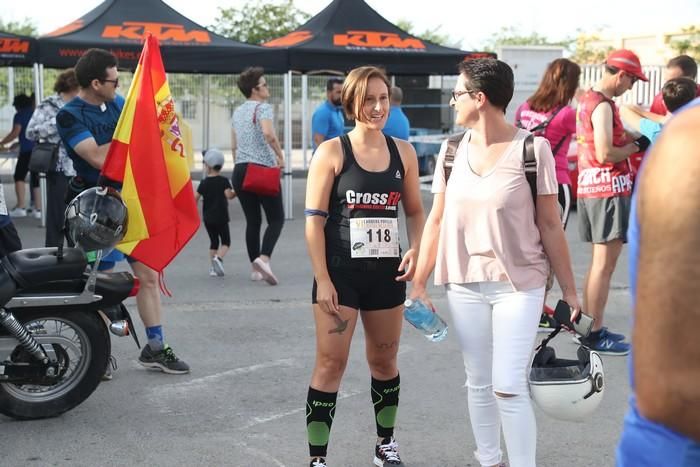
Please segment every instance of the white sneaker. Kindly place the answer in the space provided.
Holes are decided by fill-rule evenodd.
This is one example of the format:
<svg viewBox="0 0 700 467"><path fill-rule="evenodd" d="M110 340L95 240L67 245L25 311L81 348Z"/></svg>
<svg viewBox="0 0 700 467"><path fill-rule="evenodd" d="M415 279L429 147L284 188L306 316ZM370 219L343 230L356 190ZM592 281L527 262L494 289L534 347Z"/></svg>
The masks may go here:
<svg viewBox="0 0 700 467"><path fill-rule="evenodd" d="M263 275L259 272L255 270L251 272L250 276L250 280L253 281L259 281L263 280Z"/></svg>
<svg viewBox="0 0 700 467"><path fill-rule="evenodd" d="M40 210L34 210L32 213L33 217L37 219L41 219L42 215Z"/></svg>
<svg viewBox="0 0 700 467"><path fill-rule="evenodd" d="M16 218L26 217L27 215L27 210L23 208L16 207L10 211L9 214L11 217Z"/></svg>
<svg viewBox="0 0 700 467"><path fill-rule="evenodd" d="M223 262L218 256L214 256L212 259L212 267L218 277L219 275L220 277L225 275L225 271L224 269Z"/></svg>
<svg viewBox="0 0 700 467"><path fill-rule="evenodd" d="M214 277L218 276L217 275L217 274L213 267L210 267L209 272L209 276Z"/></svg>
<svg viewBox="0 0 700 467"><path fill-rule="evenodd" d="M261 274L266 282L271 285L277 285L278 281L276 277L272 271L268 263L264 261L258 257L253 261L252 266L255 270Z"/></svg>

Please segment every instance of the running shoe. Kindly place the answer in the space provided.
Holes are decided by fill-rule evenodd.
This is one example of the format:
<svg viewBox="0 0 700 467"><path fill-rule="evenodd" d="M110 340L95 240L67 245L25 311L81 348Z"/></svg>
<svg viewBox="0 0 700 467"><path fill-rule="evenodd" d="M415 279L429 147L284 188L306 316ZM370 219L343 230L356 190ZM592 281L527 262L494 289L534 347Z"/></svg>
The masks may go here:
<svg viewBox="0 0 700 467"><path fill-rule="evenodd" d="M214 277L218 276L217 275L216 271L214 270L213 266L210 266L209 272L209 276Z"/></svg>
<svg viewBox="0 0 700 467"><path fill-rule="evenodd" d="M540 319L538 328L538 332L549 333L553 331L558 325L557 321L552 317L546 313L542 313Z"/></svg>
<svg viewBox="0 0 700 467"><path fill-rule="evenodd" d="M263 276L260 272L253 270L250 275L250 280L253 281L259 281L263 280Z"/></svg>
<svg viewBox="0 0 700 467"><path fill-rule="evenodd" d="M266 262L260 258L256 258L252 263L252 267L261 274L266 282L271 285L277 285L278 281L276 277L272 271L268 262Z"/></svg>
<svg viewBox="0 0 700 467"><path fill-rule="evenodd" d="M220 277L225 275L225 272L222 259L215 255L212 259L212 265L214 272L215 270L216 275Z"/></svg>
<svg viewBox="0 0 700 467"><path fill-rule="evenodd" d="M377 467L383 467L398 466L403 467L404 465L401 460L398 453L398 445L393 436L382 439L380 443L375 446L375 454L373 462Z"/></svg>
<svg viewBox="0 0 700 467"><path fill-rule="evenodd" d="M32 216L37 219L41 219L41 211L39 210L35 210L32 212Z"/></svg>
<svg viewBox="0 0 700 467"><path fill-rule="evenodd" d="M601 338L607 338L614 341L619 342L625 341L626 337L622 334L612 332L606 327L602 327L600 331ZM578 335L574 335L573 340L576 343L581 344L581 339Z"/></svg>
<svg viewBox="0 0 700 467"><path fill-rule="evenodd" d="M27 210L23 208L15 207L9 213L10 217L17 218L26 217L27 215Z"/></svg>
<svg viewBox="0 0 700 467"><path fill-rule="evenodd" d="M612 339L601 332L599 337L580 338L581 345L602 355L619 356L623 356L629 354L630 350L630 344Z"/></svg>
<svg viewBox="0 0 700 467"><path fill-rule="evenodd" d="M325 458L320 457L316 457L311 460L310 465L309 467L327 467L326 463Z"/></svg>
<svg viewBox="0 0 700 467"><path fill-rule="evenodd" d="M160 351L153 351L150 346L151 345L146 344L142 351L138 361L143 367L158 369L169 374L185 374L190 372L189 366L175 355L171 347L167 345Z"/></svg>

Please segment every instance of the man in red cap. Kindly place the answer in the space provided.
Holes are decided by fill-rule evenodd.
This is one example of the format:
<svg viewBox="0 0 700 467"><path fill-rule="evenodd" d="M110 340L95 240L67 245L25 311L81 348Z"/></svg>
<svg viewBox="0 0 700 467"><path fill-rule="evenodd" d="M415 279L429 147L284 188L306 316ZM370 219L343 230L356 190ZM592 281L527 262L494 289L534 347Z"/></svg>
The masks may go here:
<svg viewBox="0 0 700 467"><path fill-rule="evenodd" d="M626 238L631 202L632 180L628 157L648 146L649 140L643 137L636 140L624 130L617 107L612 99L623 94L631 88L637 80L648 81L642 71L639 59L632 51L622 49L611 52L606 60L604 74L600 81L580 98L577 111L578 175L577 202L580 239L593 244L591 265L585 279L583 297L583 311L595 318L592 334L580 343L602 354L615 355L627 355L630 348L623 335L609 331L603 324L603 315L608 296L612 275Z"/></svg>

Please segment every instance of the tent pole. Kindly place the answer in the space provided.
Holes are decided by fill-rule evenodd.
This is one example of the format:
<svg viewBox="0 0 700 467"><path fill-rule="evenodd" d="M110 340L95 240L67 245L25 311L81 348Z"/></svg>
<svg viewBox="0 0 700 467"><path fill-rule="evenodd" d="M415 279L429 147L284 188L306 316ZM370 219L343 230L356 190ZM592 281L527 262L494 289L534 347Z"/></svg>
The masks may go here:
<svg viewBox="0 0 700 467"><path fill-rule="evenodd" d="M14 68L12 67L8 67L7 69L8 81L8 103L11 105L13 101L15 93L14 80Z"/></svg>
<svg viewBox="0 0 700 467"><path fill-rule="evenodd" d="M203 105L202 126L203 124L202 132L202 152L209 148L209 141L210 111L210 84L209 75L203 75Z"/></svg>
<svg viewBox="0 0 700 467"><path fill-rule="evenodd" d="M43 100L43 65L36 63L33 66L33 73L34 91L37 104ZM41 204L42 208L41 213L41 221L40 223L41 227L46 227L46 215L47 193L47 175L44 173L39 173L39 181Z"/></svg>
<svg viewBox="0 0 700 467"><path fill-rule="evenodd" d="M302 90L301 91L301 141L303 157L303 166L304 170L308 169L307 149L308 147L308 123L307 119L308 115L308 75L304 73L301 77Z"/></svg>
<svg viewBox="0 0 700 467"><path fill-rule="evenodd" d="M44 65L39 63L38 68L38 73L39 89L37 95L41 101L45 98L44 94Z"/></svg>
<svg viewBox="0 0 700 467"><path fill-rule="evenodd" d="M292 131L291 92L292 72L288 71L284 76L284 157L285 161L283 190L285 214L285 219L293 219L293 203L292 180Z"/></svg>

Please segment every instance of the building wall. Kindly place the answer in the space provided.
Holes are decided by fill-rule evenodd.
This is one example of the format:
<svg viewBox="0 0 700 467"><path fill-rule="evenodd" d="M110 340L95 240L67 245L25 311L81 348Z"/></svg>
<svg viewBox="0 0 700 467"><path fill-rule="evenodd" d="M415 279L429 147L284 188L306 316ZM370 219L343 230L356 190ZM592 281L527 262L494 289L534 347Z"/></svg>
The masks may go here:
<svg viewBox="0 0 700 467"><path fill-rule="evenodd" d="M651 66L656 65L665 65L669 59L677 55L677 53L671 46L672 42L687 39L689 35L679 30L680 31L640 34L617 34L605 36L599 40L591 43L591 46L597 48L604 48L611 47L615 49L625 48L634 51L639 57L642 64Z"/></svg>

